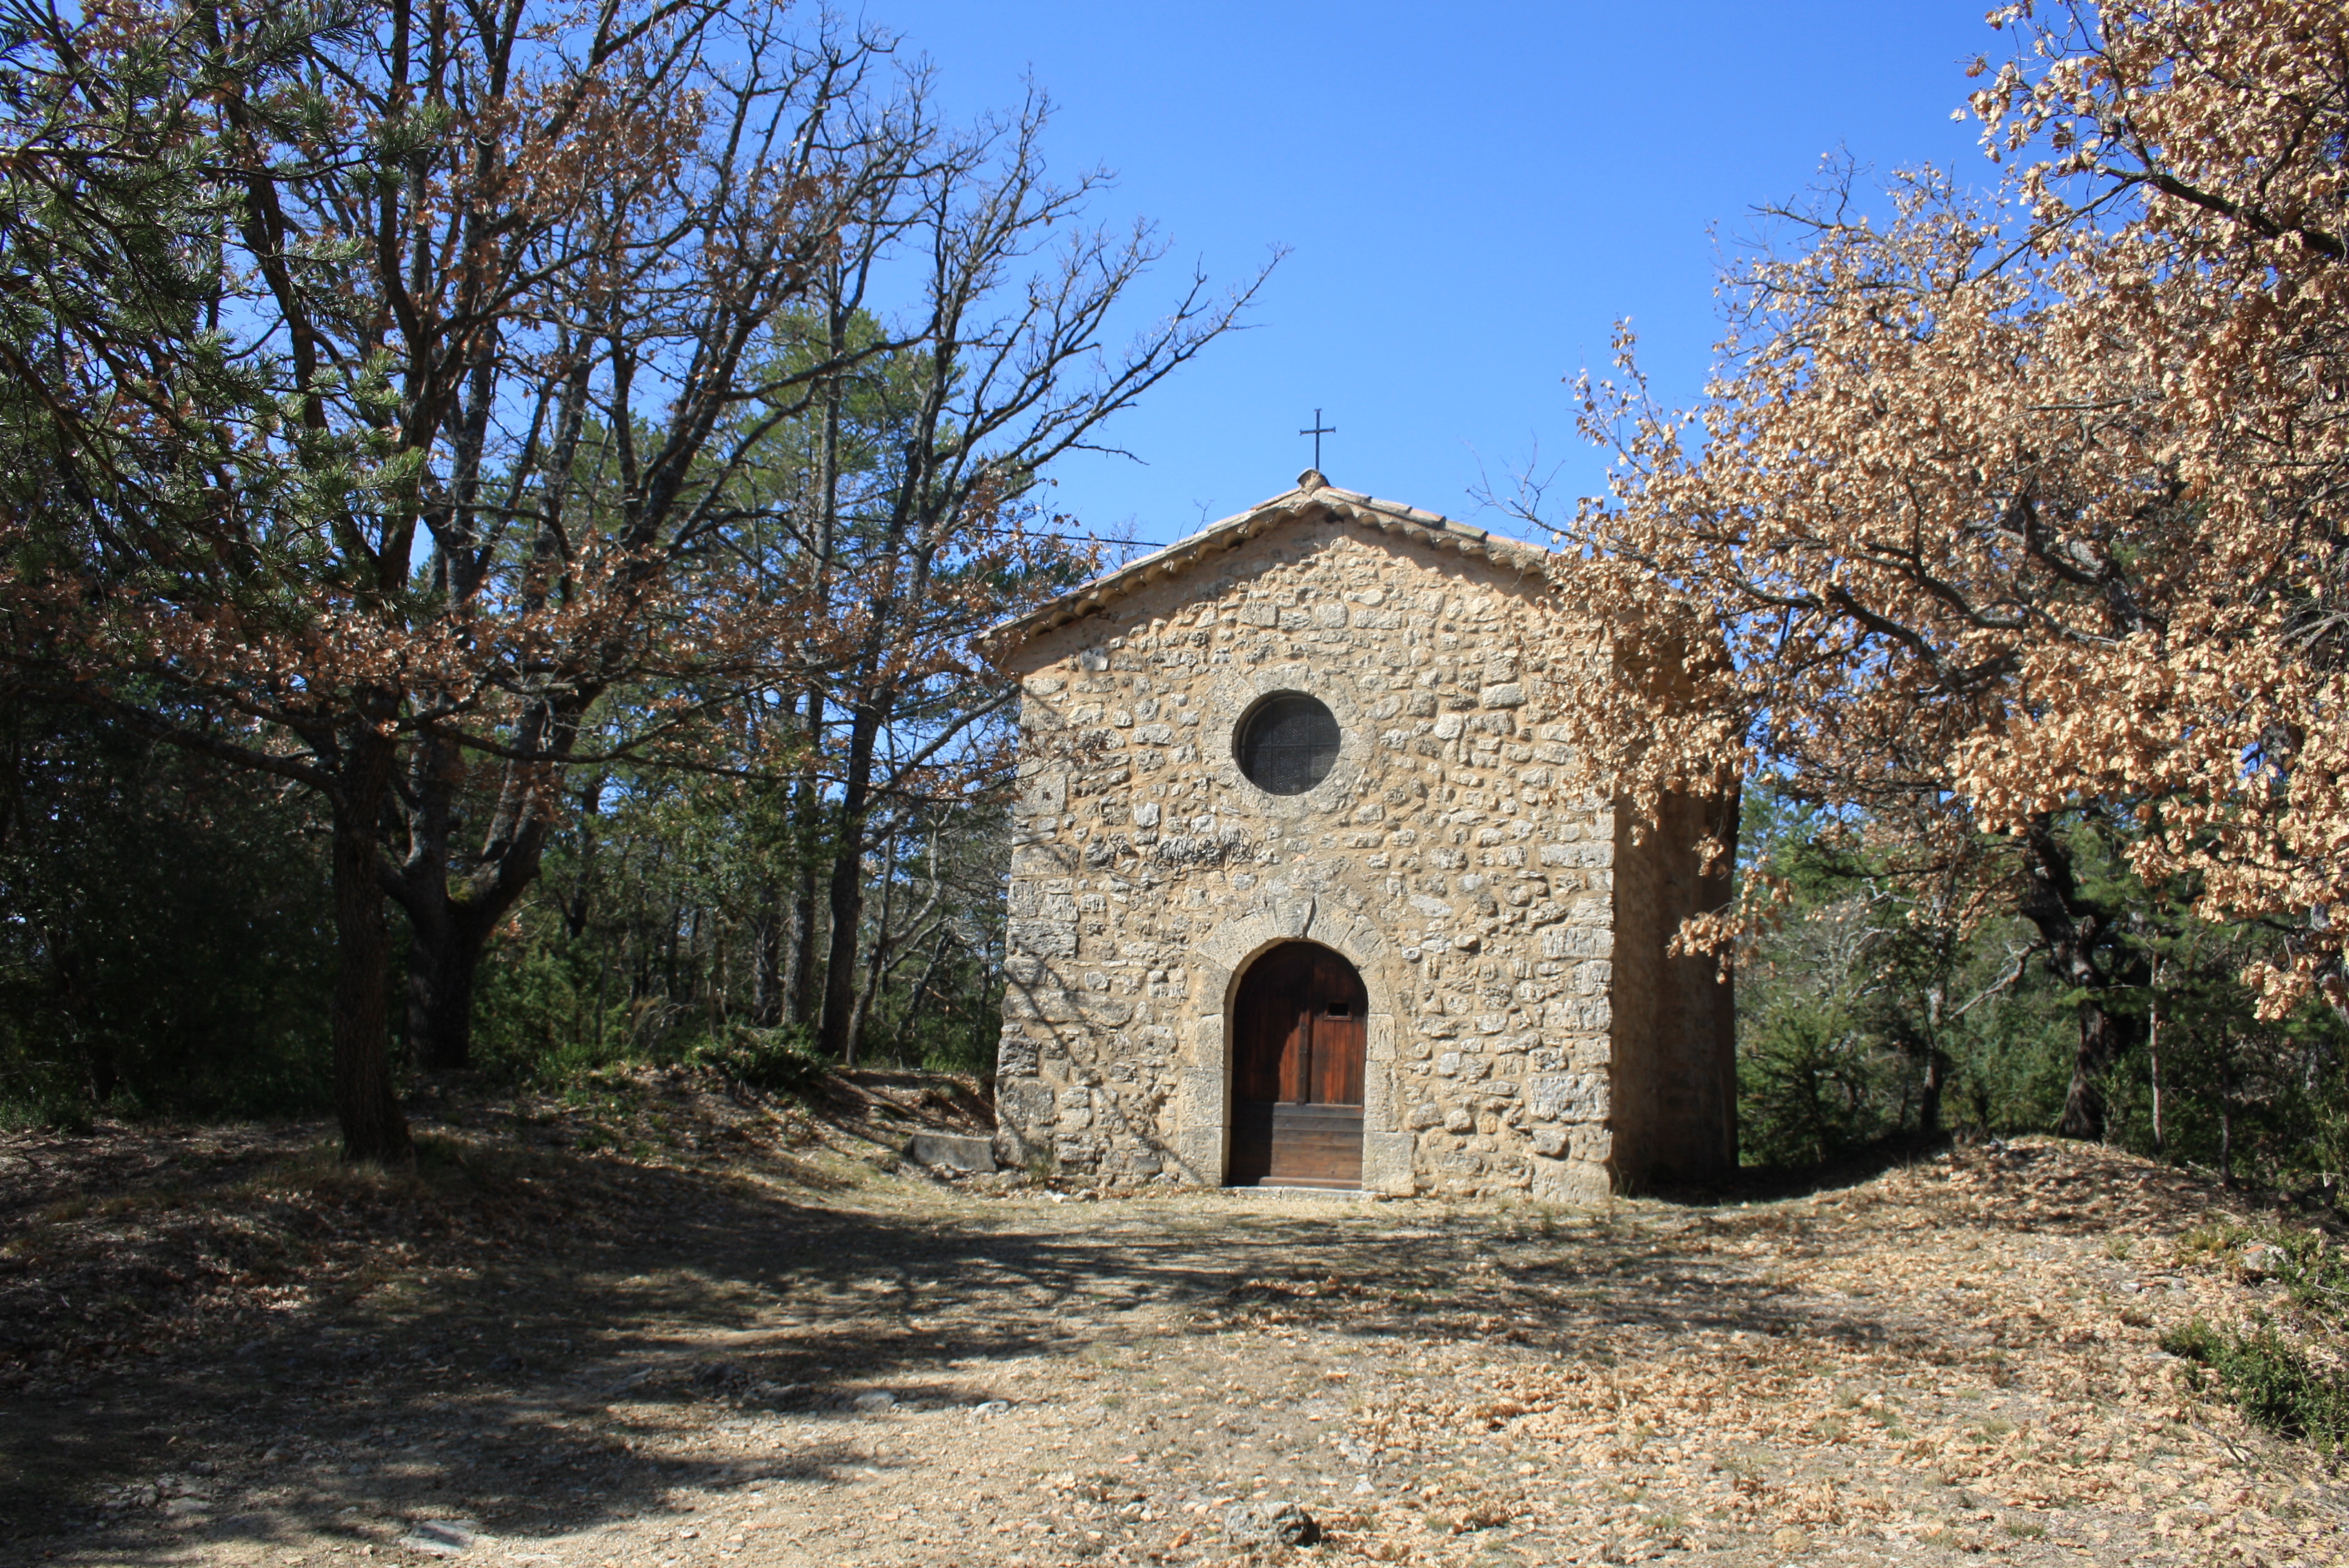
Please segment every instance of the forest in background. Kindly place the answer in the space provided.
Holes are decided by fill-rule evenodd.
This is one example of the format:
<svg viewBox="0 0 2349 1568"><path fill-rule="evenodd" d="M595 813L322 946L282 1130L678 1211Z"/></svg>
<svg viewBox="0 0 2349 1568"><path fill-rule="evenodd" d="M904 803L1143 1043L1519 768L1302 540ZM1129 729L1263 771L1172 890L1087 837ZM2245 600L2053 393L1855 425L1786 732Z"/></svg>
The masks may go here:
<svg viewBox="0 0 2349 1568"><path fill-rule="evenodd" d="M2076 1070L2081 995L2047 964L2045 944L2027 919L1995 905L1996 890L1909 876L1863 830L1766 784L1745 793L1740 851L1749 871L1782 878L1780 915L1744 947L1738 974L1741 1148L1746 1163L1799 1168L1874 1149L1920 1149L1948 1134L1969 1140L2050 1131L2060 1122ZM2150 886L2129 865L2130 823L2081 813L2059 826L2082 883L2076 896L2100 921L2102 958L2119 978L2100 999L2125 1020L2129 1044L2101 1068L2095 1086L2106 1109L2103 1141L2222 1178L2331 1191L2349 1158L2349 1027L2323 1002L2305 1002L2279 1018L2263 1017L2243 970L2275 933L2260 923L2197 919L2178 889Z"/></svg>
<svg viewBox="0 0 2349 1568"><path fill-rule="evenodd" d="M17 765L0 885L7 892L5 1113L11 1123L86 1126L96 1117L309 1116L332 1107L322 1015L334 958L328 910L316 892L324 829L295 798L264 798L172 751L65 713L35 728L19 709L9 739ZM2013 916L1955 936L1869 858L1857 836L1772 789L1748 791L1741 839L1748 864L1775 866L1797 890L1793 910L1744 956L1738 976L1742 1153L1749 1165L1801 1167L1887 1147L2047 1131L2061 1114L2073 1067L2077 1008ZM802 1087L824 1066L805 1027L770 1020L778 977L762 965L766 895L789 841L767 837L738 786L689 775L625 780L597 776L550 845L541 883L493 937L482 972L471 1073L487 1086L587 1087L603 1069L686 1064L778 1089ZM2125 839L2084 821L2074 830L2122 952L2144 977L2129 1005L2144 1033L2109 1074L2113 1143L2237 1179L2314 1184L2342 1169L2349 1122L2349 1033L2321 1006L2263 1021L2240 972L2260 930L2184 919L2127 871ZM1000 1007L1001 837L989 802L968 807L955 832L904 835L869 864L861 1057L870 1065L990 1075ZM402 1074L422 1070L393 1016Z"/></svg>
<svg viewBox="0 0 2349 1568"><path fill-rule="evenodd" d="M12 1126L88 1127L96 1119L314 1116L333 1109L330 1045L324 1023L335 960L331 913L321 892L325 826L298 795L253 792L240 779L80 712L12 711L10 820L0 871L8 914L0 1026L0 1118ZM570 1088L609 1068L695 1065L765 1088L800 1088L820 1068L812 1017L822 974L792 969L792 909L777 929L773 890L827 867L822 841L802 852L781 810L762 814L757 789L697 774L597 775L582 780L569 819L551 838L539 886L511 911L485 947L467 1075L486 1087ZM1000 803L984 798L958 806L946 823L892 832L869 860L856 995L859 1057L869 1065L988 1074L1000 1023ZM388 1024L401 1081L427 1069L398 1009ZM829 948L820 905L810 944ZM404 963L407 933L395 924L396 954Z"/></svg>
<svg viewBox="0 0 2349 1568"><path fill-rule="evenodd" d="M74 1127L102 1118L337 1114L354 1158L401 1157L400 1086L427 1072L560 1087L636 1063L689 1064L773 1088L860 1062L990 1073L998 1023L1009 691L969 639L1096 570L1114 545L1049 509L1050 467L1241 319L1255 288L1148 290L1155 237L1086 226L1096 181L1047 177L1040 98L978 125L944 125L885 34L836 35L771 6L667 5L432 17L400 5L53 8L0 0L9 164L0 178L0 526L5 526L0 833L0 1119ZM2328 7L2279 3L2002 14L2016 55L1976 104L2009 184L1987 205L1929 172L1897 182L1890 222L1858 216L1847 174L1732 270L1723 381L1700 409L1650 408L1635 379L1586 386L1591 433L1621 452L1620 483L1558 529L1562 583L1661 677L1589 717L1582 740L1632 791L1742 782L1739 903L1695 939L1737 963L1742 1139L1749 1163L1796 1166L1940 1138L2064 1130L2256 1181L2330 1184L2349 1150L2339 923L2344 461L2341 454L2349 35Z"/></svg>
<svg viewBox="0 0 2349 1568"><path fill-rule="evenodd" d="M996 956L992 820L1009 765L1009 685L971 651L976 633L1094 572L1103 543L1048 508L1050 468L1237 323L1263 276L1220 292L1195 274L1142 302L1163 244L1149 226L1100 227L1089 207L1105 175L1047 173L1044 98L958 126L933 111L928 70L881 29L848 30L775 4L656 3L457 13L390 3L50 6L10 0L0 10L11 161L0 189L9 377L0 388L0 611L14 755L8 892L16 961L5 1096L22 1115L82 1119L98 1111L333 1108L352 1160L409 1159L398 1083L417 1071L558 1078L613 1062L691 1057L777 1081L885 1049L978 1067ZM168 981L218 975L201 1005Z"/></svg>

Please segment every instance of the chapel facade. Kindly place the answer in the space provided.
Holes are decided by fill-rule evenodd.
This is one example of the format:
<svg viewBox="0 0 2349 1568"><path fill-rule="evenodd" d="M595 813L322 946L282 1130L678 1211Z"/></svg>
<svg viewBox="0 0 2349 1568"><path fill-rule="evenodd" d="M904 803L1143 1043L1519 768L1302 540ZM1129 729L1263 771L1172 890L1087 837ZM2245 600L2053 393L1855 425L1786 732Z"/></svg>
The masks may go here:
<svg viewBox="0 0 2349 1568"><path fill-rule="evenodd" d="M1433 513L1336 488L1309 469L1296 489L1112 573L989 634L986 651L1020 682L1019 778L1010 850L1006 998L997 1083L999 1158L1129 1179L1533 1196L1583 1203L1661 1182L1711 1180L1735 1167L1733 997L1710 960L1668 954L1681 918L1726 902L1726 873L1705 876L1692 849L1716 802L1669 801L1663 829L1635 843L1625 812L1572 771L1557 720L1607 655L1548 585L1546 552Z"/></svg>

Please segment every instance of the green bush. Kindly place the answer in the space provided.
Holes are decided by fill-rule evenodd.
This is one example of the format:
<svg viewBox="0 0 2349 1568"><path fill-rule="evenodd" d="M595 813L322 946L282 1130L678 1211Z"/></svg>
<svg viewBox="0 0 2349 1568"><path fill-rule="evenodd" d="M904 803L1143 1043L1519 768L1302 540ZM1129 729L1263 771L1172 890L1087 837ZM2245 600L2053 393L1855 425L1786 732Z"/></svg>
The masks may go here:
<svg viewBox="0 0 2349 1568"><path fill-rule="evenodd" d="M499 938L485 955L477 984L472 1058L475 1070L492 1082L561 1086L608 1067L647 1057L645 1008L629 1001L626 985L608 972L605 954L593 943L564 940L559 936L533 939Z"/></svg>
<svg viewBox="0 0 2349 1568"><path fill-rule="evenodd" d="M1806 999L1794 999L1749 1022L1741 1034L1739 1062L1740 1123L1746 1160L1765 1164L1795 1165L1818 1162L1892 1131L1890 1080L1899 1071L1899 1061L1876 1045L1837 1008Z"/></svg>
<svg viewBox="0 0 2349 1568"><path fill-rule="evenodd" d="M806 1094L825 1078L831 1068L806 1031L788 1027L762 1028L737 1025L720 1038L705 1042L691 1052L691 1059L713 1068L730 1080L754 1089L798 1096Z"/></svg>
<svg viewBox="0 0 2349 1568"><path fill-rule="evenodd" d="M2318 1367L2305 1352L2264 1321L2247 1332L2219 1328L2198 1317L2162 1335L2160 1343L2166 1351L2209 1369L2230 1400L2254 1423L2282 1437L2306 1440L2324 1452L2338 1452L2349 1445L2349 1378Z"/></svg>
<svg viewBox="0 0 2349 1568"><path fill-rule="evenodd" d="M2212 1372L2224 1394L2257 1424L2282 1436L2306 1440L2326 1452L2349 1450L2349 1369L2339 1357L2340 1336L2349 1326L2349 1259L2323 1232L2271 1225L2243 1226L2222 1222L2201 1226L2179 1237L2179 1260L2275 1281L2287 1293L2294 1327L2307 1337L2289 1337L2265 1316L2248 1331L2217 1326L2199 1316L2163 1334L2162 1348Z"/></svg>

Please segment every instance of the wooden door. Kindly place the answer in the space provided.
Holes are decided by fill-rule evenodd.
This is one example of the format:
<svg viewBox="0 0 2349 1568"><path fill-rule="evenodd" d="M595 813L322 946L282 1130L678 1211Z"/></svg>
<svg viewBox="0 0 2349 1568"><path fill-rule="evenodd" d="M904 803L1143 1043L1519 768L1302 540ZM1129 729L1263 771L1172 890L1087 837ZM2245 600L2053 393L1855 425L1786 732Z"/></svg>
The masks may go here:
<svg viewBox="0 0 2349 1568"><path fill-rule="evenodd" d="M1341 955L1312 943L1289 943L1265 953L1244 976L1234 1006L1233 1116L1229 1181L1234 1185L1261 1184L1351 1188L1360 1185L1367 994L1357 972Z"/></svg>

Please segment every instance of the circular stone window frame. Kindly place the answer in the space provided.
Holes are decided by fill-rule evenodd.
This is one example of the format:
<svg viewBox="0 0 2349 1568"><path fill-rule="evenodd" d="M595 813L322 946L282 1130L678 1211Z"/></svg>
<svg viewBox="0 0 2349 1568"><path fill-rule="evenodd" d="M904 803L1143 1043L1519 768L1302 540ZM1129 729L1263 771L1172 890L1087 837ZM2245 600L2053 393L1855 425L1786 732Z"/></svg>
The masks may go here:
<svg viewBox="0 0 2349 1568"><path fill-rule="evenodd" d="M1367 730L1368 717L1346 681L1334 678L1331 671L1304 663L1290 663L1224 675L1209 696L1202 722L1220 737L1212 750L1201 745L1216 783L1218 810L1236 815L1284 823L1301 821L1347 808L1362 780L1371 741ZM1323 703L1339 724L1339 751L1328 775L1311 789L1297 795L1278 795L1263 789L1242 772L1237 755L1239 727L1266 698L1292 692Z"/></svg>
<svg viewBox="0 0 2349 1568"><path fill-rule="evenodd" d="M1342 751L1344 728L1332 707L1310 691L1291 687L1275 691L1257 699L1229 728L1229 745L1235 759L1250 785L1263 793L1277 796L1308 795L1333 772L1339 754ZM1329 721L1338 737L1337 747L1330 751L1321 779L1306 789L1273 789L1249 773L1245 756L1250 731L1275 705L1286 703L1308 705Z"/></svg>

